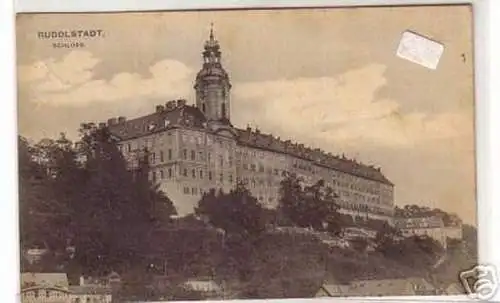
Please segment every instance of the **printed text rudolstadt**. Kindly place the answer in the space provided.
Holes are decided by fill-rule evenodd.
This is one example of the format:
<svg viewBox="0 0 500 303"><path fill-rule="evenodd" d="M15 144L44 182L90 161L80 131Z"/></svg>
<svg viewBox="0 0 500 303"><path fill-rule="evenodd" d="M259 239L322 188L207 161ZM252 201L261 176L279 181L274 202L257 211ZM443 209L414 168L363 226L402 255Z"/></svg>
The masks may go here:
<svg viewBox="0 0 500 303"><path fill-rule="evenodd" d="M100 29L91 29L89 30L70 30L48 31L41 31L37 32L37 37L40 39L54 39L77 38L95 38L104 37L104 30Z"/></svg>

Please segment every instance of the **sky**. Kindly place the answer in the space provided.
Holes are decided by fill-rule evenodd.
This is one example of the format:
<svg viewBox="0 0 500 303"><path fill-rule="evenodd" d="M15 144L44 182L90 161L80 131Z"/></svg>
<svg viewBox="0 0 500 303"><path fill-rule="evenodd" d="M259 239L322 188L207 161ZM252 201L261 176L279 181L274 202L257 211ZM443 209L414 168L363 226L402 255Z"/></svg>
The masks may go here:
<svg viewBox="0 0 500 303"><path fill-rule="evenodd" d="M90 121L102 122L112 117L125 116L129 119L153 112L156 105L172 99L184 98L194 104L194 78L202 63L201 51L212 24L222 51L222 62L231 79L231 121L238 127L250 126L280 137L381 167L383 172L395 185L395 201L397 205L416 204L439 208L457 214L467 223L476 224L474 129L474 105L471 9L467 6L432 6L428 7L409 7L215 11L21 15L17 17L18 103L18 132L34 142L46 137L53 138L63 131L71 138L76 138L79 123ZM444 44L444 52L435 71L395 56L402 33L407 29ZM64 40L38 38L39 31L68 31L73 30L103 30L101 37L74 39L65 42L84 42L83 48L54 48L53 43Z"/></svg>

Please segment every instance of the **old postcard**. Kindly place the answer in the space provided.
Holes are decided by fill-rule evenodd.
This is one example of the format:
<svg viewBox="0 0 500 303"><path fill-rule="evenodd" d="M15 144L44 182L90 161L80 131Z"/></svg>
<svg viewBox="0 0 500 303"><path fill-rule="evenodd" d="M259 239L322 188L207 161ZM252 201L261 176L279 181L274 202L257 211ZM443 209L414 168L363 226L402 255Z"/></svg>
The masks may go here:
<svg viewBox="0 0 500 303"><path fill-rule="evenodd" d="M470 5L381 7L47 14L23 14L17 15L19 194L21 265L21 295L23 302L114 302L178 300L444 295L480 292L480 299L492 294L494 272L488 267L476 267L477 255L472 14Z"/></svg>

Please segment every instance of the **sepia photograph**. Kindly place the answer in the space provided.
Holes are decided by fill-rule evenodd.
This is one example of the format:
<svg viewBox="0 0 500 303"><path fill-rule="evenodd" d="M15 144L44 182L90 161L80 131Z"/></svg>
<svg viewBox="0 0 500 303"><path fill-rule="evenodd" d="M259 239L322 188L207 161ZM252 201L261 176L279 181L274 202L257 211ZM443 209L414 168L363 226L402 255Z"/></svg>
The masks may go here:
<svg viewBox="0 0 500 303"><path fill-rule="evenodd" d="M77 303L349 297L438 296L467 294L476 286L479 273L494 274L488 267L478 268L476 202L474 66L472 5L294 8L94 13L26 13L16 15L17 54L20 272L21 302Z"/></svg>

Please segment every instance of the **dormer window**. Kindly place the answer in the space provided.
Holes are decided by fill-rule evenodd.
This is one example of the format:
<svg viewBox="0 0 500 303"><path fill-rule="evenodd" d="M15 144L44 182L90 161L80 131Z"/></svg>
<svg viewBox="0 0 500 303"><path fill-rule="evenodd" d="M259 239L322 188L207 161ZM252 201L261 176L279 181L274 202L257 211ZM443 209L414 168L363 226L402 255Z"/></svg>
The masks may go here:
<svg viewBox="0 0 500 303"><path fill-rule="evenodd" d="M170 122L168 119L164 121L164 126L167 127L169 126Z"/></svg>
<svg viewBox="0 0 500 303"><path fill-rule="evenodd" d="M153 123L152 123L148 126L148 130L150 131L154 130L156 125Z"/></svg>

